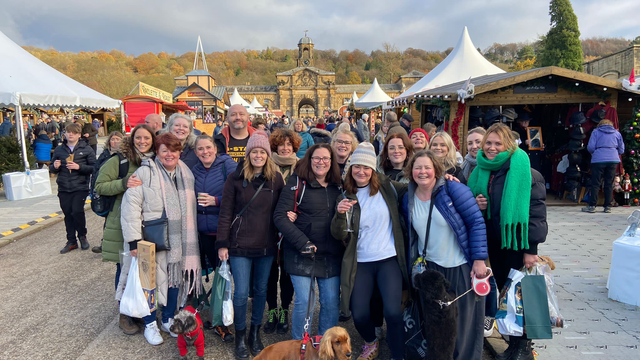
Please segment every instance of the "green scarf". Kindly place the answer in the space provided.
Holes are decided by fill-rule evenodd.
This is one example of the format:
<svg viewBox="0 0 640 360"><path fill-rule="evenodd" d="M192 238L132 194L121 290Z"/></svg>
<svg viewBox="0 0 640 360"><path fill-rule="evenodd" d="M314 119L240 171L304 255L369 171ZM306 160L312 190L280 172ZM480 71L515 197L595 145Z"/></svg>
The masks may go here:
<svg viewBox="0 0 640 360"><path fill-rule="evenodd" d="M477 161L477 166L469 177L468 184L475 196L481 194L489 200L488 185L492 171L498 171L507 160L511 159L510 166L506 176L500 210L501 248L520 250L529 249L528 234L530 199L532 182L531 177L530 162L527 154L519 148L513 153L505 152L500 153L492 160L487 159L482 150L478 150ZM488 201L486 214L488 219L492 218L489 206L490 201ZM520 230L521 243L518 249L517 234Z"/></svg>

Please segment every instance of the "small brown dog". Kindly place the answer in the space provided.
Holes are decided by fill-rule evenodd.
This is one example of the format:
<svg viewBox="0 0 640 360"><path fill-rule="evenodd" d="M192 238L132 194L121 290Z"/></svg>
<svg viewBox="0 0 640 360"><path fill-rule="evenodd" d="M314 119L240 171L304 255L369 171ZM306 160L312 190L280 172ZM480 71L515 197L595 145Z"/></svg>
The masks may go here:
<svg viewBox="0 0 640 360"><path fill-rule="evenodd" d="M305 360L347 360L351 359L351 344L349 335L345 329L341 327L333 327L326 331L322 338L318 351L308 343L304 357ZM254 360L300 360L302 340L291 340L277 343L265 348Z"/></svg>
<svg viewBox="0 0 640 360"><path fill-rule="evenodd" d="M180 354L183 358L188 352L187 345L194 345L196 348L197 356L202 360L204 359L204 338L203 325L199 313L191 306L187 306L176 315L173 323L170 328L170 331L178 335L177 343Z"/></svg>

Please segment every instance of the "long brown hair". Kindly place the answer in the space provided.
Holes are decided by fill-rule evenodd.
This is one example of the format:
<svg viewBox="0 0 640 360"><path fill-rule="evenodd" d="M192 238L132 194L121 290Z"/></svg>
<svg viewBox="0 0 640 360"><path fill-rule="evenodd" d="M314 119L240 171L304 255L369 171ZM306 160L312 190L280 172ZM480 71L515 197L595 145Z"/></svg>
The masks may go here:
<svg viewBox="0 0 640 360"><path fill-rule="evenodd" d="M329 151L331 157L330 168L326 175L325 179L329 184L341 185L342 180L339 166L332 148L328 143L320 143L314 145L307 150L304 157L296 164L295 173L302 179L309 182L315 180L315 175L312 170L312 157L314 152L318 149L325 149Z"/></svg>
<svg viewBox="0 0 640 360"><path fill-rule="evenodd" d="M356 194L358 190L358 187L353 176L353 164L348 170L344 180L343 186L346 191L351 194ZM368 195L373 196L377 194L380 188L380 182L378 177L378 173L372 168L372 175L369 182L370 190Z"/></svg>
<svg viewBox="0 0 640 360"><path fill-rule="evenodd" d="M405 148L407 154L403 166L405 166L413 154L414 148L413 144L407 135L403 133L394 133L386 137L384 146L380 154L380 158L382 162L382 168L385 172L394 168L390 161L388 155L388 146L389 142L393 139L400 138Z"/></svg>

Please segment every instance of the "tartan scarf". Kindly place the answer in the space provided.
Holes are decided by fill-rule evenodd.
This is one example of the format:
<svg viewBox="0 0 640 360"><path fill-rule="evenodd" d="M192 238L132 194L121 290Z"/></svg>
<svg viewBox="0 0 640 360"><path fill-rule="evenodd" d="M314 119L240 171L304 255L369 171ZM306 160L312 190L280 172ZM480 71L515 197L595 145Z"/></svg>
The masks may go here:
<svg viewBox="0 0 640 360"><path fill-rule="evenodd" d="M202 284L200 256L196 220L196 203L194 185L194 177L191 170L180 160L175 170L175 181L164 167L157 156L154 163L159 170L159 180L163 195L163 201L168 220L168 231L171 250L167 253L168 281L169 287L179 287L183 289L185 296L196 289L196 296L200 294Z"/></svg>
<svg viewBox="0 0 640 360"><path fill-rule="evenodd" d="M532 182L531 177L530 162L527 154L522 150L518 148L512 153L507 151L499 153L493 160L486 159L483 150L478 151L476 167L469 177L468 184L475 196L481 194L489 200L488 188L491 172L500 170L507 160L511 161L507 172L500 207L500 214L501 248L505 249L520 250L529 249L528 234L530 199ZM488 200L486 213L487 219L491 219L490 202ZM520 232L521 244L517 244L518 230Z"/></svg>

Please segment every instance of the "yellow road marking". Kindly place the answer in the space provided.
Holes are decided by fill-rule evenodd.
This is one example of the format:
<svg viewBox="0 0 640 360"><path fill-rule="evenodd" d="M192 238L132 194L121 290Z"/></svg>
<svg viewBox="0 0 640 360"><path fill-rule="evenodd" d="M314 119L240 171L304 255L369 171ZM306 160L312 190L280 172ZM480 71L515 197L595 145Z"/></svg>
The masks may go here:
<svg viewBox="0 0 640 360"><path fill-rule="evenodd" d="M35 219L34 221L39 222L45 221L45 219L41 218L37 218L39 219Z"/></svg>
<svg viewBox="0 0 640 360"><path fill-rule="evenodd" d="M14 233L13 231L8 231L0 233L4 236L6 236L10 235Z"/></svg>
<svg viewBox="0 0 640 360"><path fill-rule="evenodd" d="M31 226L27 224L23 224L25 225L20 225L19 228L21 229L25 229Z"/></svg>
<svg viewBox="0 0 640 360"><path fill-rule="evenodd" d="M54 217L59 216L59 214L55 213L47 215L50 217Z"/></svg>

